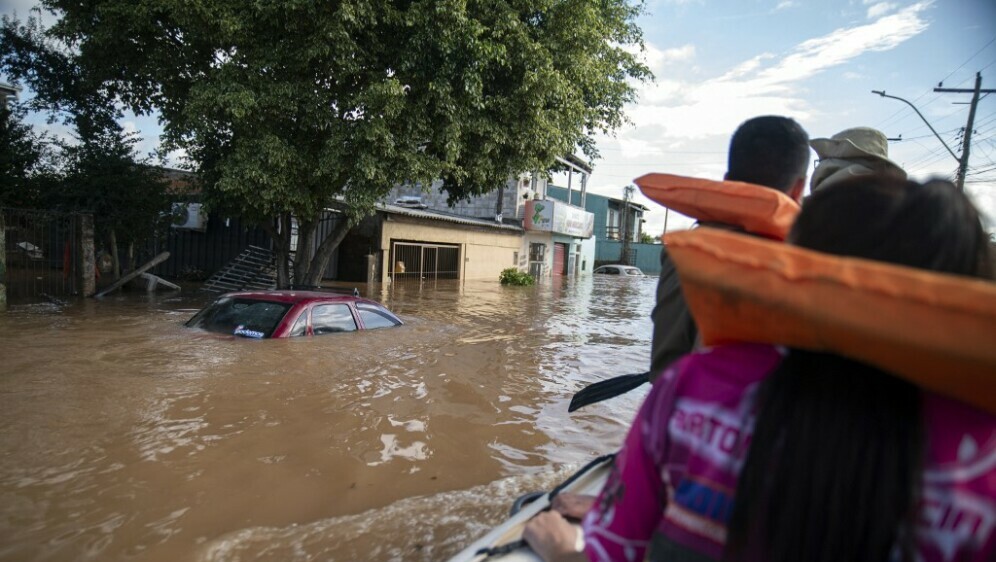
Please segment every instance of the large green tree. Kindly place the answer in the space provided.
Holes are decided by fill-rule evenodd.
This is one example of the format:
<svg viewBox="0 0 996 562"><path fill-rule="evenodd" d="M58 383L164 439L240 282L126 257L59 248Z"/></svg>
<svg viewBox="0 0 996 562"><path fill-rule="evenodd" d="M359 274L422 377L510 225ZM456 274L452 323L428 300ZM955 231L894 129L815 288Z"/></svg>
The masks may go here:
<svg viewBox="0 0 996 562"><path fill-rule="evenodd" d="M593 134L612 130L623 122L623 106L635 96L631 81L649 78L648 70L633 53L643 44L635 20L643 5L626 0L300 0L257 2L240 0L42 0L61 19L48 33L78 50L86 76L101 76L101 89L139 111L159 111L170 148L183 149L204 176L208 202L266 227L276 241L279 284L317 284L331 254L353 223L368 215L394 185L408 181L428 184L440 177L452 201L489 192L520 171L549 169L557 157L580 149L595 157ZM346 217L326 240L315 240L319 217L326 208L339 208ZM298 245L292 267L288 267L291 216L299 222Z"/></svg>
<svg viewBox="0 0 996 562"><path fill-rule="evenodd" d="M139 140L136 135L126 133L118 122L121 111L100 77L95 77L82 60L77 50L52 38L34 16L24 23L4 17L0 26L0 70L15 80L28 83L35 95L23 104L25 108L49 114L51 121L60 121L73 129L75 139L68 141L52 141L47 145L54 148L50 170L57 170L59 174L49 173L43 189L36 176L33 188L17 192L31 194L31 205L67 211L84 211L93 213L97 230L108 239L117 273L120 261L116 258L119 243L131 249L166 226L171 218L167 183L149 160L138 155L136 148ZM25 173L31 173L29 143L22 131L23 142L13 145L12 157L24 154L9 165L12 174L21 166Z"/></svg>

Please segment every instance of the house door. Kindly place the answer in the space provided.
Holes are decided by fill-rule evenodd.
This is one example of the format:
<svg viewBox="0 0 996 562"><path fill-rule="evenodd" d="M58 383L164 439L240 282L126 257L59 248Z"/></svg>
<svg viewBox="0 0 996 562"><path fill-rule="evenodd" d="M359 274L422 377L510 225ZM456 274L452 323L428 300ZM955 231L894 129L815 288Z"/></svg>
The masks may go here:
<svg viewBox="0 0 996 562"><path fill-rule="evenodd" d="M565 273L566 261L566 245L562 243L554 243L554 253L553 260L552 275L557 276L563 275Z"/></svg>

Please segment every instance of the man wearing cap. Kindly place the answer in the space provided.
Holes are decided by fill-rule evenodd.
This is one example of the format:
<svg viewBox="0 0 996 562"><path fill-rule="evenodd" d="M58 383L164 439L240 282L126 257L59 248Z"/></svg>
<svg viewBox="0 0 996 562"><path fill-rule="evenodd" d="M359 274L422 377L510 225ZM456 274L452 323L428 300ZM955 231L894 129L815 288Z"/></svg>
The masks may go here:
<svg viewBox="0 0 996 562"><path fill-rule="evenodd" d="M888 142L884 133L869 127L854 127L842 131L829 138L813 139L810 144L819 157L818 164L813 173L810 183L811 192L823 188L854 176L878 174L906 180L906 172L897 164L888 158Z"/></svg>

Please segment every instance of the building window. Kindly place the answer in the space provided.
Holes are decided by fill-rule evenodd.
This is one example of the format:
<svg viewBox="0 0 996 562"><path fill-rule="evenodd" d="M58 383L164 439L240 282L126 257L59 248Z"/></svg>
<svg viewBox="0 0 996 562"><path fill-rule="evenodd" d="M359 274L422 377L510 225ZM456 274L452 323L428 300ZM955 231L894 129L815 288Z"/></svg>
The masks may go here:
<svg viewBox="0 0 996 562"><path fill-rule="evenodd" d="M516 252L513 252L513 265L518 265L518 251L514 251Z"/></svg>
<svg viewBox="0 0 996 562"><path fill-rule="evenodd" d="M541 261L545 261L545 254L546 244L540 243L531 243L529 251L529 259L534 262Z"/></svg>

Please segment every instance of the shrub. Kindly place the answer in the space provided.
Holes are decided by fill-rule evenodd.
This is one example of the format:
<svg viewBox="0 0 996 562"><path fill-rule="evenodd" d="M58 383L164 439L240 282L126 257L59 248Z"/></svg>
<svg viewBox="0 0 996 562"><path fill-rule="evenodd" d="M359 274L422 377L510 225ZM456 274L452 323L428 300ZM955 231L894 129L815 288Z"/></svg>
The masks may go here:
<svg viewBox="0 0 996 562"><path fill-rule="evenodd" d="M501 272L499 279L501 285L508 285L525 286L534 284L535 280L529 273L522 272L515 268L507 268Z"/></svg>

